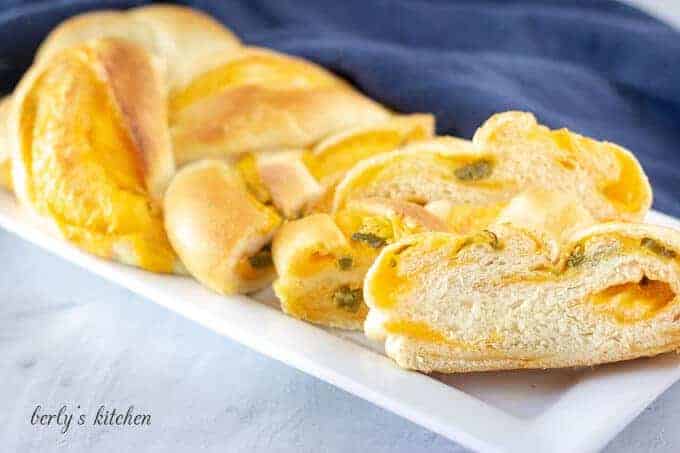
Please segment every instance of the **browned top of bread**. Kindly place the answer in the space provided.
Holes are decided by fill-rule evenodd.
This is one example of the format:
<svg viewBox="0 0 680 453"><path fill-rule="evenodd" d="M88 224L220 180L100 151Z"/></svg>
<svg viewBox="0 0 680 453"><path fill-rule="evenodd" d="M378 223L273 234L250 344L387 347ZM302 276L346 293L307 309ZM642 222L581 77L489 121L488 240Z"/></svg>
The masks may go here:
<svg viewBox="0 0 680 453"><path fill-rule="evenodd" d="M13 177L16 193L21 202L55 221L65 236L97 255L115 258L153 270L173 271L175 259L163 232L160 211L160 199L175 168L167 123L165 86L162 74L144 49L126 40L104 39L89 42L64 50L43 64L34 66L21 81L14 95L8 126L13 157Z"/></svg>
<svg viewBox="0 0 680 453"><path fill-rule="evenodd" d="M173 90L170 97L170 114L177 159L179 164L205 157L226 157L245 152L305 148L333 133L352 127L371 124L387 119L390 113L378 104L357 92L345 82L319 66L301 59L258 48L244 48L212 66L183 87Z"/></svg>
<svg viewBox="0 0 680 453"><path fill-rule="evenodd" d="M222 158L245 152L307 147L338 131L386 119L389 113L378 104L360 94L344 81L319 66L301 59L262 49L244 47L233 33L208 15L189 8L169 5L153 5L122 11L103 10L82 14L66 20L50 33L38 51L36 58L38 65L47 62L62 50L89 40L109 37L125 39L141 46L157 58L159 67L165 72L169 92L169 112L176 158L179 164L210 157Z"/></svg>
<svg viewBox="0 0 680 453"><path fill-rule="evenodd" d="M38 50L35 61L45 61L63 49L88 40L108 37L126 39L134 42L160 58L163 66L168 72L168 78L171 85L184 84L195 72L194 66L209 55L233 51L240 46L240 41L232 32L210 16L197 10L186 7L173 5L152 5L129 9L125 11L103 10L84 13L70 18L63 22L50 33Z"/></svg>
<svg viewBox="0 0 680 453"><path fill-rule="evenodd" d="M220 293L249 292L266 286L273 278L273 268L270 257L266 263L250 260L269 243L281 220L274 210L256 200L248 191L244 183L235 170L223 162L211 160L204 160L182 168L172 180L164 198L165 224L171 243L189 272L205 285Z"/></svg>

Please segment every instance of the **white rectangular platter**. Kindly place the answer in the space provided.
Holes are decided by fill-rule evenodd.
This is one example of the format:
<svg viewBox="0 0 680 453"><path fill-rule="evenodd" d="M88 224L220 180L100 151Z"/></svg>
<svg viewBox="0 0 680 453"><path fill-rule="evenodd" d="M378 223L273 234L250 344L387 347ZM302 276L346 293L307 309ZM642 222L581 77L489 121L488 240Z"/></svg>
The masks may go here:
<svg viewBox="0 0 680 453"><path fill-rule="evenodd" d="M447 376L421 374L401 370L382 354L382 347L368 341L360 334L320 328L286 316L279 310L272 294L268 292L258 295L259 301L246 297L225 297L212 293L188 277L157 275L95 258L44 232L17 204L12 195L0 189L0 226L39 246L236 341L359 396L472 449L480 451L563 452L595 451L601 448L658 396L680 377L680 356L674 354L588 369L491 373ZM653 211L648 221L680 228L680 221Z"/></svg>

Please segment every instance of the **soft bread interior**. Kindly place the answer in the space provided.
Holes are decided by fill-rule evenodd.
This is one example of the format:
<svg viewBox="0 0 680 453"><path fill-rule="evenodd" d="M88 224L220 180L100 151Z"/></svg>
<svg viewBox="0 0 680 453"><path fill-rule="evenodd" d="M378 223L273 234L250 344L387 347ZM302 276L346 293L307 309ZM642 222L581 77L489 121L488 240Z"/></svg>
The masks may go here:
<svg viewBox="0 0 680 453"><path fill-rule="evenodd" d="M66 49L44 64L32 68L15 91L7 127L11 131L12 167L15 192L22 203L54 224L65 238L91 253L158 272L176 272L178 262L164 231L159 199L174 171L174 163L167 125L164 80L147 52L126 41L104 39Z"/></svg>
<svg viewBox="0 0 680 453"><path fill-rule="evenodd" d="M221 161L205 160L183 167L173 179L164 197L165 225L171 243L189 272L205 285L222 294L245 293L263 288L273 280L274 272L269 245L274 233L281 223L281 219L274 209L263 204L253 197L235 169Z"/></svg>
<svg viewBox="0 0 680 453"><path fill-rule="evenodd" d="M279 278L274 284L274 289L281 302L282 309L290 315L316 323L344 328L357 329L361 327L367 311L362 295L363 278L368 268L382 247L405 236L422 231L437 230L442 231L446 229L445 225L417 205L390 200L376 199L358 200L352 207L341 211L332 217L326 214L314 214L283 226L274 239L273 256Z"/></svg>
<svg viewBox="0 0 680 453"><path fill-rule="evenodd" d="M529 187L538 186L565 193L574 193L585 208L599 221L616 219L625 220L640 220L651 205L651 190L645 174L631 153L608 142L598 142L564 130L552 131L538 124L531 113L509 112L492 116L476 133L472 144L446 138L440 138L411 145L397 152L366 159L351 170L338 186L333 203L333 209L340 209L353 199L375 196L399 199L425 204L446 200L449 205L434 207L472 218L486 213L481 209L489 209L491 218L513 197Z"/></svg>
<svg viewBox="0 0 680 453"><path fill-rule="evenodd" d="M678 349L680 345L680 264L678 257L680 232L653 226L612 223L579 230L563 248L556 263L541 237L508 224L494 225L486 232L471 236L429 233L413 236L384 249L367 274L364 295L370 310L365 325L367 336L386 340L386 352L403 367L427 371L457 372L520 368L544 368L589 365L640 357Z"/></svg>
<svg viewBox="0 0 680 453"><path fill-rule="evenodd" d="M476 132L472 142L494 154L506 154L521 158L541 157L534 162L543 168L534 184L553 189L569 185L574 192L580 195L584 205L599 221L612 220L641 221L652 203L652 191L645 173L633 154L622 147L607 141L598 141L572 132L564 128L553 130L537 123L535 116L525 112L507 112L490 117Z"/></svg>

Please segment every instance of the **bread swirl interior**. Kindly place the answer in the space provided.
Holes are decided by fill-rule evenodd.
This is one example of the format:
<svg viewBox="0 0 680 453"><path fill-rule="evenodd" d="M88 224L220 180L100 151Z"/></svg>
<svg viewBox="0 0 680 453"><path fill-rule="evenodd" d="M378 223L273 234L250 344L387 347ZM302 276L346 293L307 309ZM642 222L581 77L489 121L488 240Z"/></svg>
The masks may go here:
<svg viewBox="0 0 680 453"><path fill-rule="evenodd" d="M680 264L675 250L661 239L653 228L630 234L625 224L615 224L609 230L582 238L565 248L561 259L555 264L541 239L511 226L495 225L489 233L465 237L443 234L427 233L409 238L384 250L367 277L365 293L370 309L365 328L368 335L386 340L386 351L403 366L428 371L467 371L493 369L574 366L621 360L673 350L680 346Z"/></svg>
<svg viewBox="0 0 680 453"><path fill-rule="evenodd" d="M340 209L353 199L375 196L405 200L421 204L444 200L461 209L471 206L478 208L486 206L497 208L527 188L537 186L560 192L576 194L583 206L599 221L615 220L640 221L651 204L651 189L644 173L632 154L614 144L596 141L570 132L565 129L551 130L538 124L532 114L517 112L506 112L492 117L476 132L472 145L441 138L409 146L398 152L368 159L356 166L339 184L333 203L334 209Z"/></svg>

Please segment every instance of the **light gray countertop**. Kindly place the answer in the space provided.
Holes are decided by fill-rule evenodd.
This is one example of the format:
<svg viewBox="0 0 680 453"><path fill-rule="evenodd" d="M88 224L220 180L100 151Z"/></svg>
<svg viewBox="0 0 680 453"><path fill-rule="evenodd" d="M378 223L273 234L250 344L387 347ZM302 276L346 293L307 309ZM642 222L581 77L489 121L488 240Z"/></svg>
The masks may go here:
<svg viewBox="0 0 680 453"><path fill-rule="evenodd" d="M18 451L194 451L376 452L466 451L454 443L315 378L252 351L45 252L0 229L0 248L3 266L0 276L0 398L4 406L0 412L0 451ZM680 384L676 384L640 415L606 449L612 452L678 452L680 445ZM151 426L96 426L75 424L79 413L93 417L101 404L124 411L133 404L135 413L151 413ZM75 416L67 434L60 433L61 426L31 425L31 415L39 403L48 414L65 405ZM644 0L635 2L650 9L662 8L661 16L680 24L680 2Z"/></svg>

